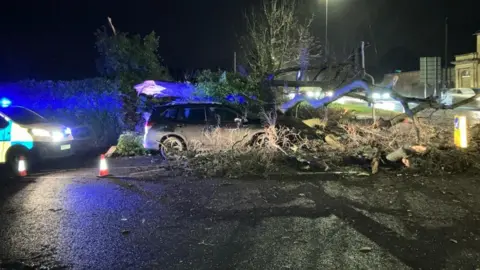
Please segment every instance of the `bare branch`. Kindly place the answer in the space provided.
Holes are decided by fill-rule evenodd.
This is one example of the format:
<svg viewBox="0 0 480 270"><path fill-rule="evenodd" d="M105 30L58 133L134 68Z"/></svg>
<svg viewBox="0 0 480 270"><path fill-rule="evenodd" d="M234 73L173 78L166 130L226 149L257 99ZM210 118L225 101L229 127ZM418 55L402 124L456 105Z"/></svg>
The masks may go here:
<svg viewBox="0 0 480 270"><path fill-rule="evenodd" d="M461 106L465 105L474 101L480 96L480 88L475 88L472 90L476 93L472 97L465 99L454 104L448 105L440 103L440 102L432 97L429 97L425 99L405 97L392 90L392 97L396 100L400 102L404 108L405 113L398 115L389 121L391 126L398 124L404 120L404 119L409 118L413 120L416 114L427 109L444 110L452 110ZM409 103L417 103L419 104L415 107L410 110Z"/></svg>
<svg viewBox="0 0 480 270"><path fill-rule="evenodd" d="M278 70L290 67L306 67L320 56L320 48L319 43L315 37L310 33L310 27L314 17L310 18L304 22L300 22L297 17L297 0L272 0L268 1L264 0L261 12L251 10L248 16L246 16L247 28L247 33L244 46L246 56L246 60L253 76L258 78L262 78L267 74L272 74Z"/></svg>
<svg viewBox="0 0 480 270"><path fill-rule="evenodd" d="M107 17L108 22L110 27L111 27L112 30L114 35L116 35L116 30L112 22L112 19L109 17Z"/></svg>

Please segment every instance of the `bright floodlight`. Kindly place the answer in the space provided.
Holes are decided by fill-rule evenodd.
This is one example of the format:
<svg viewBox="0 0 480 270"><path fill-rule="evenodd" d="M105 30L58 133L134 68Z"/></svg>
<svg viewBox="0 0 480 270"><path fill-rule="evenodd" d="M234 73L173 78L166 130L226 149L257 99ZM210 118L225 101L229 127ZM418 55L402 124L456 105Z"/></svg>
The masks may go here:
<svg viewBox="0 0 480 270"><path fill-rule="evenodd" d="M313 97L314 95L314 93L310 91L307 92L307 97Z"/></svg>

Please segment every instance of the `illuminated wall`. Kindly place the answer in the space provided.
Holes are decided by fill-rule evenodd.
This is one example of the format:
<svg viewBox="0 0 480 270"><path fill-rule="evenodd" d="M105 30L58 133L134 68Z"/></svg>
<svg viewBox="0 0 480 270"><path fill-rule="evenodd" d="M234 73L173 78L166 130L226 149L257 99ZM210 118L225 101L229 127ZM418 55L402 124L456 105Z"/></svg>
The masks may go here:
<svg viewBox="0 0 480 270"><path fill-rule="evenodd" d="M475 52L460 55L456 55L453 64L455 64L456 88L479 88L480 86L480 38L480 32L476 32L476 47L477 51Z"/></svg>

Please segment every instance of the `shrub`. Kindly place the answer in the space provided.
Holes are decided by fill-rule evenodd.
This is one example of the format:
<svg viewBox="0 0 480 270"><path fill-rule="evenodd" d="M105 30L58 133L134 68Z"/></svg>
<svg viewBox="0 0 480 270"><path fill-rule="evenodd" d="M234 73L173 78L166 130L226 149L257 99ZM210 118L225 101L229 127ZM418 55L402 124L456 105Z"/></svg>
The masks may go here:
<svg viewBox="0 0 480 270"><path fill-rule="evenodd" d="M115 153L116 155L123 156L128 156L143 155L147 152L146 151L142 144L142 136L137 133L133 132L126 132L122 134L121 134L118 140L117 147Z"/></svg>

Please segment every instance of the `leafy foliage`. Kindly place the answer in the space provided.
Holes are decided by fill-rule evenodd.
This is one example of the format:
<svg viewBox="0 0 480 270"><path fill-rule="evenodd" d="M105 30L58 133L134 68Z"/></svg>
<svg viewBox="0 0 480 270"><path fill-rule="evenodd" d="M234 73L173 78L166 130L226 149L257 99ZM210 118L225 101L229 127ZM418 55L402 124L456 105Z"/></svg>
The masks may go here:
<svg viewBox="0 0 480 270"><path fill-rule="evenodd" d="M99 144L106 143L116 139L124 126L122 121L123 117L121 97L119 93L117 84L110 80L98 78L73 81L39 81L29 80L11 84L0 86L0 95L9 97L12 101L14 105L24 106L37 112L51 121L59 122L72 128L85 125L91 127L95 134L95 138Z"/></svg>
<svg viewBox="0 0 480 270"><path fill-rule="evenodd" d="M108 35L107 30L103 28L96 31L96 47L100 56L97 63L98 72L106 77L115 78L126 76L126 78L143 77L143 79L152 79L165 80L170 79L168 69L161 64L162 60L158 54L159 40L154 31L144 37L137 35L130 36L126 33L118 33L115 35Z"/></svg>
<svg viewBox="0 0 480 270"><path fill-rule="evenodd" d="M127 156L144 155L146 152L142 144L142 136L134 132L126 132L122 134L121 134L118 140L117 147L115 153L118 155L123 156Z"/></svg>
<svg viewBox="0 0 480 270"><path fill-rule="evenodd" d="M247 114L250 113L258 113L260 112L265 93L262 92L258 84L248 78L236 73L219 71L215 72L210 70L203 70L198 73L196 77L196 87L200 96L204 95L215 100L236 107Z"/></svg>
<svg viewBox="0 0 480 270"><path fill-rule="evenodd" d="M219 100L223 100L233 95L241 95L246 97L250 97L254 96L256 97L260 96L259 88L254 84L246 78L232 72L226 72L220 71L214 72L210 70L203 70L198 74L196 78L197 82L196 86L199 90L199 94L214 98Z"/></svg>
<svg viewBox="0 0 480 270"><path fill-rule="evenodd" d="M171 80L167 67L162 65L162 60L158 53L159 40L154 31L143 37L139 35L130 35L120 32L113 35L108 34L105 27L96 31L96 41L95 45L100 56L97 62L98 71L105 77L118 81L120 91L123 95L123 100L125 112L125 121L129 129L134 129L140 118L142 103L137 96L134 86L146 80Z"/></svg>

